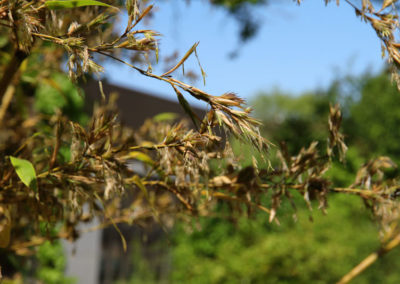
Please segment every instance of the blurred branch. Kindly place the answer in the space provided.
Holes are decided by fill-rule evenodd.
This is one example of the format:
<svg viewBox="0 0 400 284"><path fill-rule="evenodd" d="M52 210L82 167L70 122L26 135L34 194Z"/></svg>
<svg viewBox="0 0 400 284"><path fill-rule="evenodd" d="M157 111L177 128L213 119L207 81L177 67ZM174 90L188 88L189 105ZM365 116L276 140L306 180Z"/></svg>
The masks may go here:
<svg viewBox="0 0 400 284"><path fill-rule="evenodd" d="M399 234L387 244L375 252L371 254L362 261L348 273L340 279L337 283L338 284L343 284L348 283L370 266L381 257L396 247L400 245L400 234Z"/></svg>
<svg viewBox="0 0 400 284"><path fill-rule="evenodd" d="M9 85L3 97L2 96L2 101L0 107L0 127L1 127L4 117L13 97L15 93L15 86L13 85Z"/></svg>
<svg viewBox="0 0 400 284"><path fill-rule="evenodd" d="M20 66L24 59L28 57L28 53L25 51L18 49L16 49L16 50L10 61L5 69L3 73L3 77L0 81L0 97L1 99L4 95L7 89L10 85L12 81Z"/></svg>

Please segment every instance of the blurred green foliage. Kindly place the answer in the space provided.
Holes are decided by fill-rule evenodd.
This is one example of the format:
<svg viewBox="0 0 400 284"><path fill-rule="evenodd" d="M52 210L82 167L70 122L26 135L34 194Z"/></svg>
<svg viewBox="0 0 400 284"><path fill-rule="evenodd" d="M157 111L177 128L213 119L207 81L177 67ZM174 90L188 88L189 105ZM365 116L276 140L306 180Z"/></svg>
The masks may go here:
<svg viewBox="0 0 400 284"><path fill-rule="evenodd" d="M269 224L265 215L259 213L253 221L243 218L236 225L220 219L199 219L202 229L188 235L182 227L177 230L173 251L173 267L171 277L171 283L334 283L364 257L379 246L379 242L376 236L376 229L370 221L361 201L356 197L336 196L331 200L331 207L327 216L322 216L321 212L312 212L313 222L309 221L309 211L305 208L300 208L298 214L299 221L295 223L289 212L280 220L282 225ZM400 261L394 251L382 261L378 262L369 270L358 278L354 283L381 283L384 278L384 283L398 283L400 276L396 268Z"/></svg>
<svg viewBox="0 0 400 284"><path fill-rule="evenodd" d="M78 122L83 126L87 123L89 118L87 113L84 110L84 104L85 104L83 91L79 89L76 85L71 82L67 75L59 72L56 72L47 78L42 79L42 84L39 84L35 90L35 108L40 112L47 115L55 114L59 109L62 113L67 115L72 120Z"/></svg>
<svg viewBox="0 0 400 284"><path fill-rule="evenodd" d="M0 251L0 259L2 266L2 272L5 279L1 283L17 284L22 283L33 283L56 284L69 284L76 283L75 279L65 276L66 260L63 247L60 241L55 241L51 242L47 241L37 248L36 254L30 257L18 256L11 254L7 251L2 249ZM12 276L14 278L7 278Z"/></svg>
<svg viewBox="0 0 400 284"><path fill-rule="evenodd" d="M64 284L75 283L75 280L71 278L65 276L66 259L64 255L63 247L60 241L52 242L47 241L39 247L36 256L38 265L36 269L36 278L44 283L49 284Z"/></svg>
<svg viewBox="0 0 400 284"><path fill-rule="evenodd" d="M363 156L370 158L382 155L387 155L394 159L396 162L400 162L400 131L398 126L400 125L400 102L399 93L396 86L391 82L388 74L386 72L374 77L368 76L367 79L359 83L360 87L360 92L359 97L354 100L349 108L350 114L349 121L345 126L345 130L348 134L353 145L358 148Z"/></svg>

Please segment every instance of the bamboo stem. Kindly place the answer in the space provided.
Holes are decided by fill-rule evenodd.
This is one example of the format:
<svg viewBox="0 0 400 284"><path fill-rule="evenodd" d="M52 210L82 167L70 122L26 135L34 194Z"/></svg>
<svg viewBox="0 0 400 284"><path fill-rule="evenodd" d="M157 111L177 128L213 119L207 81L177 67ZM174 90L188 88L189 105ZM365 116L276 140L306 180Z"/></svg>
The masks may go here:
<svg viewBox="0 0 400 284"><path fill-rule="evenodd" d="M348 283L361 273L371 265L380 257L381 257L396 247L400 245L400 234L399 234L387 244L385 245L375 252L369 255L348 273L341 278L337 283L338 284L344 284Z"/></svg>
<svg viewBox="0 0 400 284"><path fill-rule="evenodd" d="M17 49L14 54L11 60L6 68L3 73L3 77L0 81L0 98L2 98L10 85L21 64L26 57L27 59L28 53L19 49Z"/></svg>

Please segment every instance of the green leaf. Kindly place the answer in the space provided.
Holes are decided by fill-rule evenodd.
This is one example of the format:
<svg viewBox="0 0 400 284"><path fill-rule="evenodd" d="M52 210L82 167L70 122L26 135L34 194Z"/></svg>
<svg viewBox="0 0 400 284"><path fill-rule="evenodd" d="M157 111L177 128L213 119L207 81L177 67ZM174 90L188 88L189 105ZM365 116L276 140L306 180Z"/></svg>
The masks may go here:
<svg viewBox="0 0 400 284"><path fill-rule="evenodd" d="M197 53L197 49L194 50L195 54L199 67L200 68L203 80L203 84L206 85L206 79L207 75L203 69L201 65L200 60Z"/></svg>
<svg viewBox="0 0 400 284"><path fill-rule="evenodd" d="M198 128L197 122L196 119L197 117L195 113L194 113L186 99L184 97L174 85L171 85L176 93L178 100L180 104L183 108L185 112L189 115L192 121L196 128Z"/></svg>
<svg viewBox="0 0 400 284"><path fill-rule="evenodd" d="M45 4L48 9L53 9L51 10L58 9L64 9L80 7L89 6L101 6L118 9L118 8L102 2L93 0L52 0L50 1L46 1Z"/></svg>
<svg viewBox="0 0 400 284"><path fill-rule="evenodd" d="M134 159L136 159L152 166L156 163L149 157L149 156L144 153L136 151L133 151L129 153L129 156Z"/></svg>
<svg viewBox="0 0 400 284"><path fill-rule="evenodd" d="M165 113L161 113L153 117L153 120L156 122L169 122L173 121L177 119L179 115L177 113L169 112L163 112Z"/></svg>
<svg viewBox="0 0 400 284"><path fill-rule="evenodd" d="M35 169L30 161L23 159L15 158L17 157L10 156L10 160L18 176L23 183L30 188L36 191L37 189L37 181Z"/></svg>
<svg viewBox="0 0 400 284"><path fill-rule="evenodd" d="M195 51L197 46L198 46L199 42L197 42L191 47L180 61L171 69L165 73L160 76L163 77L168 75L174 71L185 62L188 57Z"/></svg>

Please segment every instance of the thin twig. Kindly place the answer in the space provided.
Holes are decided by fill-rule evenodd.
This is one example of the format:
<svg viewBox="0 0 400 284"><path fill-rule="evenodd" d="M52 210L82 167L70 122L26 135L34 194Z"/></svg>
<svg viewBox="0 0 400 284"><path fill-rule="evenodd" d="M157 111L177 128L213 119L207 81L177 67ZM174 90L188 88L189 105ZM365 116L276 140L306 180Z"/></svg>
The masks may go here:
<svg viewBox="0 0 400 284"><path fill-rule="evenodd" d="M15 93L16 88L15 87L13 84L10 84L7 89L3 97L2 96L2 100L0 108L0 126L1 126L7 110Z"/></svg>
<svg viewBox="0 0 400 284"><path fill-rule="evenodd" d="M174 148L182 146L184 146L184 144L182 143L175 143L173 144L161 144L148 146L142 145L129 147L131 148L128 149L133 150L143 149L150 150L156 150L164 148Z"/></svg>
<svg viewBox="0 0 400 284"><path fill-rule="evenodd" d="M377 192L370 190L359 189L349 188L342 188L336 187L338 188L332 188L331 191L338 192L342 192L346 193L355 194L362 196L366 196L378 199L385 199L382 193Z"/></svg>
<svg viewBox="0 0 400 284"><path fill-rule="evenodd" d="M57 159L57 155L59 151L61 144L61 139L62 129L61 120L59 119L56 126L56 140L52 155L50 161L49 166L49 170L52 169Z"/></svg>
<svg viewBox="0 0 400 284"><path fill-rule="evenodd" d="M203 190L202 193L204 195L210 195L218 199L222 199L234 201L239 201L251 206L255 207L269 214L271 213L271 210L261 205L235 196L228 195L220 192L211 192Z"/></svg>
<svg viewBox="0 0 400 284"><path fill-rule="evenodd" d="M174 188L170 186L163 182L151 183L144 182L144 184L155 184L161 186L175 195L179 200L189 211L193 212L194 210L193 206L192 206L186 198L178 191Z"/></svg>
<svg viewBox="0 0 400 284"><path fill-rule="evenodd" d="M166 78L162 78L162 77L146 71L135 66L119 58L112 55L96 49L88 48L89 51L96 52L103 55L113 59L126 65L134 69L139 72L143 75L163 81L167 82L171 84L171 81ZM177 84L182 83L180 84L184 84L179 81L175 80L173 81L177 81Z"/></svg>
<svg viewBox="0 0 400 284"><path fill-rule="evenodd" d="M352 7L356 10L359 11L359 10L353 3L348 0L345 0L345 2L346 2Z"/></svg>

